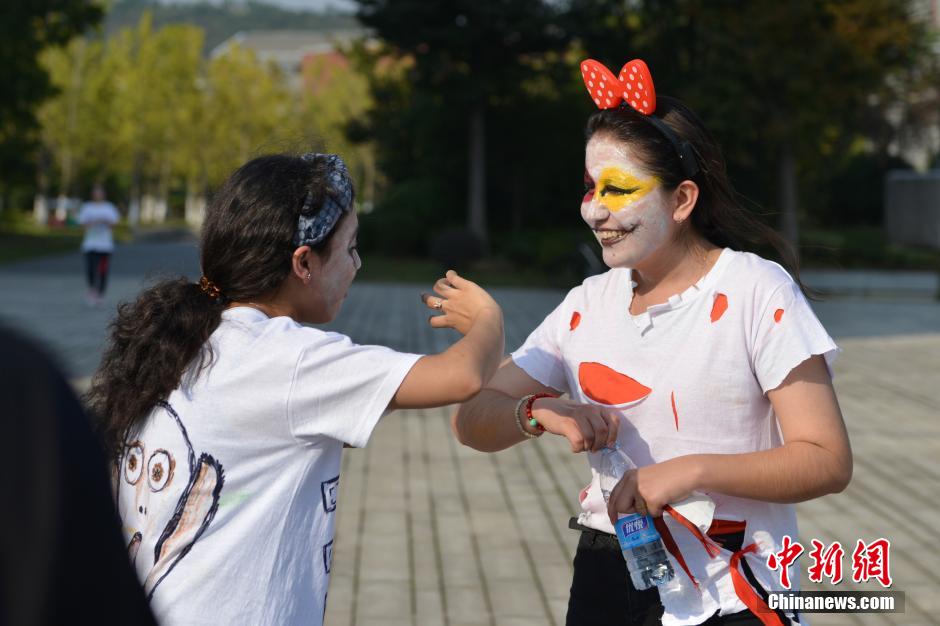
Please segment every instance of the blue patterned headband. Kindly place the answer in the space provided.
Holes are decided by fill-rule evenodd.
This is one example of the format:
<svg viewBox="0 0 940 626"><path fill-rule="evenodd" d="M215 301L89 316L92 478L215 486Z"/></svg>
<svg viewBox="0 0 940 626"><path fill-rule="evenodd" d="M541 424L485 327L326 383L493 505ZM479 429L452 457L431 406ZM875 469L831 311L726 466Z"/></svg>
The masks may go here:
<svg viewBox="0 0 940 626"><path fill-rule="evenodd" d="M307 153L300 157L304 162L313 162L319 158L323 159L327 167L327 189L321 209L313 215L310 215L313 201L313 194L308 192L304 201L293 242L296 247L307 245L313 246L323 241L329 234L345 211L351 210L352 202L352 186L346 166L341 157L335 154Z"/></svg>

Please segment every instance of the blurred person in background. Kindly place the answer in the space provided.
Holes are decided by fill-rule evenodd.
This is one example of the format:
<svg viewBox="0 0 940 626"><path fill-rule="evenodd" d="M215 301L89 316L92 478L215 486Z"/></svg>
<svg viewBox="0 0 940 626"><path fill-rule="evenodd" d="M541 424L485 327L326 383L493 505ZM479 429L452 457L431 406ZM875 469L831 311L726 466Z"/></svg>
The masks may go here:
<svg viewBox="0 0 940 626"><path fill-rule="evenodd" d="M574 452L588 451L589 484L578 494L582 512L569 525L582 533L575 559L567 618L568 625L719 624L781 625L799 622L800 616L767 609L768 590L780 588L778 576L766 563L798 534L793 503L844 490L852 475L852 456L844 423L831 381L831 365L839 349L817 319L796 280L783 267L746 250L769 244L796 267L780 237L748 211L730 184L720 149L697 116L677 99L656 96L647 66L640 60L630 61L617 76L593 59L582 63L583 81L599 110L587 122L581 217L596 236L609 270L577 286L500 368L483 391L455 413L453 427L460 442L483 451L498 451L547 432L567 437ZM653 515L676 577L660 590L637 591L629 576L613 526L621 514ZM617 442L640 469L628 471L608 495L599 486L600 450ZM692 521L677 511L680 502L695 494L704 494L713 508L698 508ZM799 568L793 563L788 576L799 585Z"/></svg>
<svg viewBox="0 0 940 626"><path fill-rule="evenodd" d="M78 216L78 222L84 229L84 236L81 246L85 259L86 278L88 286L86 302L89 306L97 306L102 303L107 283L111 255L114 249L112 229L120 221L120 216L115 206L107 200L104 188L101 184L96 184L92 191L92 200L82 204Z"/></svg>
<svg viewBox="0 0 940 626"><path fill-rule="evenodd" d="M453 328L465 336L439 355L402 354L382 346L359 346L343 335L302 325L327 323L337 315L360 265L352 182L339 155L304 154L256 157L235 171L212 198L201 234L201 279L194 283L185 278L161 282L119 307L107 348L88 395L114 465L116 495L130 554L156 615L164 624L321 624L326 607L343 446L364 447L381 417L393 409L441 406L465 400L477 393L497 368L504 346L502 310L483 289L451 271L424 298L433 328Z"/></svg>

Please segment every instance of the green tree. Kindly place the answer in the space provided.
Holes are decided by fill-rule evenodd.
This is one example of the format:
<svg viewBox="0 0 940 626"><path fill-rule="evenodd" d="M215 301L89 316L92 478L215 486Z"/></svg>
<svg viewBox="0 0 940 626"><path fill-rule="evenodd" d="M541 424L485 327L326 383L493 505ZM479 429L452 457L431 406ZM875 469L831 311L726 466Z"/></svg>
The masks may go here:
<svg viewBox="0 0 940 626"><path fill-rule="evenodd" d="M98 3L90 0L10 0L0 5L0 83L3 89L0 99L0 189L5 196L12 186L30 181L33 174L33 157L36 145L38 123L35 116L35 107L54 93L54 88L46 72L39 63L40 53L46 48L63 45L76 35L98 23L102 16L102 11Z"/></svg>
<svg viewBox="0 0 940 626"><path fill-rule="evenodd" d="M202 57L203 30L187 25L170 25L154 30L150 16L145 13L135 28L122 30L106 41L78 38L66 47L51 50L42 58L58 93L41 107L43 149L50 166L42 168L41 188L54 184L64 194L76 191L77 179L117 179L129 189L130 222L161 221L168 216L170 190L186 189L186 219L199 222L207 190L220 183L230 171L262 149L282 148L276 145L279 137L296 137L313 115L333 143L346 139L332 127L364 108L368 95L362 79L349 81L337 75L303 107L297 93L292 93L277 68L259 61L253 52L236 47L210 61ZM366 148L356 147L363 163L368 162Z"/></svg>
<svg viewBox="0 0 940 626"><path fill-rule="evenodd" d="M416 148L442 156L444 162L455 160L446 152L460 145L465 151L466 173L457 176L467 188L467 228L485 241L487 237L487 154L494 152L487 149L487 118L497 107L517 100L531 71L531 59L545 53L563 49L567 41L565 33L555 26L560 10L556 4L540 0L506 0L497 3L456 0L429 3L418 0L359 0L359 18L388 45L384 54L414 61L408 72L410 88L394 87L388 81L376 83L373 95L377 106L372 122L372 130L389 122L384 96L393 95L410 100L410 110L402 110L404 126L426 138L428 143L417 143ZM379 150L388 150L385 161L401 157L401 144L381 142ZM464 137L452 140L455 128L464 128ZM433 145L447 139L447 151Z"/></svg>
<svg viewBox="0 0 940 626"><path fill-rule="evenodd" d="M277 149L297 130L297 108L296 95L290 92L283 77L275 68L260 61L253 51L235 46L224 54L212 59L208 65L206 81L206 129L210 138L206 146L205 161L210 185L218 184L236 167L262 150Z"/></svg>
<svg viewBox="0 0 940 626"><path fill-rule="evenodd" d="M201 67L202 31L187 25L167 26L155 31L149 16L145 14L136 28L123 31L109 41L109 49L115 72L114 109L118 121L114 138L116 146L114 169L130 182L130 216L133 223L140 214L144 221L165 219L168 191L175 174L188 163L189 156L179 152L187 146L192 146L192 106L186 106L197 97Z"/></svg>
<svg viewBox="0 0 940 626"><path fill-rule="evenodd" d="M372 141L351 141L347 132L349 125L362 118L372 105L368 79L350 59L359 57L367 53L364 45L361 41L347 50L321 54L310 58L303 67L303 84L300 103L298 135L309 137L314 145L325 151L341 154L346 162L353 180L357 181L357 201L370 209L373 202L377 183L377 172Z"/></svg>
<svg viewBox="0 0 940 626"><path fill-rule="evenodd" d="M76 37L66 47L46 49L41 57L42 65L49 75L57 94L40 105L36 114L41 126L40 137L44 152L51 157L58 177L59 195L68 196L81 192L76 185L81 178L103 178L110 170L117 148L114 138L119 122L115 109L115 79L113 57L109 56L104 41ZM41 179L50 177L46 169L39 173Z"/></svg>

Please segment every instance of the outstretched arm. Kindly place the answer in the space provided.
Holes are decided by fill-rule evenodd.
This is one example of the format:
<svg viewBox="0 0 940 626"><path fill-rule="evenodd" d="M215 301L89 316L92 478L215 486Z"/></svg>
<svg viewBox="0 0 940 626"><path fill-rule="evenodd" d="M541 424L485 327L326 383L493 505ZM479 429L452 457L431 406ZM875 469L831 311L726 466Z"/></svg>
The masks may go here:
<svg viewBox="0 0 940 626"><path fill-rule="evenodd" d="M430 325L436 328L454 328L465 336L442 353L422 357L417 361L403 381L388 408L393 409L443 406L467 400L479 392L497 369L504 347L503 315L500 308L487 292L474 283L461 277L455 271L449 271L446 276L435 284L435 291L438 295L424 298L428 307L442 313L429 319Z"/></svg>

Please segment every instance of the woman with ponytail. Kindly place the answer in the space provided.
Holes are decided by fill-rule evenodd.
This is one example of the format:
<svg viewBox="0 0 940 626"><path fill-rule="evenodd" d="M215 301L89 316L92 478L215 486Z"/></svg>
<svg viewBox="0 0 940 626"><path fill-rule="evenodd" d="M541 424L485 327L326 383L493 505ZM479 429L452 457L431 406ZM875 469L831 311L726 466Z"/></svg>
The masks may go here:
<svg viewBox="0 0 940 626"><path fill-rule="evenodd" d="M586 87L599 110L588 119L581 217L596 236L610 270L577 286L502 366L483 391L456 413L453 428L462 442L480 450L497 451L547 432L567 437L574 452L586 451L590 468L579 494L580 515L568 525L581 532L568 608L567 625L722 624L781 625L800 622L799 615L769 608L768 591L800 583L798 569L784 560L789 540L798 537L793 503L843 490L852 475L851 449L831 380L831 364L838 350L804 298L792 258L780 237L742 206L727 177L722 153L697 116L677 99L656 96L648 69L641 60L630 61L616 76L598 62L589 59L580 66ZM627 571L613 526L627 513L648 517L634 529L656 524L675 577L657 590L637 591ZM601 489L602 449L617 443L639 469L626 472L615 487ZM794 274L752 252L773 246Z"/></svg>
<svg viewBox="0 0 940 626"><path fill-rule="evenodd" d="M141 293L136 302L120 306L101 365L88 396L114 464L116 495L131 558L161 624L319 624L324 614L330 570L342 447L365 445L379 418L391 409L440 406L470 399L494 373L503 349L502 312L485 290L449 271L424 303L439 314L429 318L433 328L454 328L465 336L443 353L428 356L398 353L385 347L356 345L346 336L301 325L325 323L334 318L360 265L352 185L342 160L337 155L265 156L248 162L231 175L211 201L201 236L202 279L194 283L183 278L163 282Z"/></svg>

